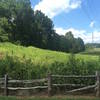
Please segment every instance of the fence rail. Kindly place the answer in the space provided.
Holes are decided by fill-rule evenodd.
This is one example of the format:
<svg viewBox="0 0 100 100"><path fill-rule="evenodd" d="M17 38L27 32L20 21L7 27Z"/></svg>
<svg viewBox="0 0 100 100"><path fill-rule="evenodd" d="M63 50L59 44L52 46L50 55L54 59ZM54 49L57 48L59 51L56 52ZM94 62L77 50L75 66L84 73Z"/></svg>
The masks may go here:
<svg viewBox="0 0 100 100"><path fill-rule="evenodd" d="M79 75L80 76L76 75L78 76L74 75L67 75L69 76L63 75L52 75L52 77L56 77L63 78L61 77L66 78L96 78L96 75L89 75L85 76Z"/></svg>
<svg viewBox="0 0 100 100"><path fill-rule="evenodd" d="M70 93L75 92L85 90L89 89L94 88L97 86L95 85L90 85L92 86L88 86L77 89L72 90L68 91L66 91Z"/></svg>
<svg viewBox="0 0 100 100"><path fill-rule="evenodd" d="M2 80L4 80L4 78L0 78L0 82Z"/></svg>
<svg viewBox="0 0 100 100"><path fill-rule="evenodd" d="M18 88L11 87L6 88L9 90L27 90L40 89L44 89L49 87L47 86L38 86L34 87L16 87ZM6 87L0 87L4 89Z"/></svg>
<svg viewBox="0 0 100 100"><path fill-rule="evenodd" d="M38 83L47 81L47 78L43 78L45 79L40 79L28 80L8 80L9 83Z"/></svg>
<svg viewBox="0 0 100 100"><path fill-rule="evenodd" d="M27 90L42 89L47 89L48 93L48 96L52 96L52 93L53 87L61 87L65 86L68 87L70 86L77 87L79 86L80 88L67 91L65 92L67 93L71 93L84 90L90 89L94 89L96 96L100 97L100 72L97 71L95 75L85 75L87 76L78 75L80 76L76 75L53 75L49 73L47 77L42 79L26 80L13 80L7 76L6 74L4 78L0 78L0 84L4 84L5 85L0 87L2 89L4 89L4 93L7 97L8 93L8 90ZM60 84L62 83L57 84L53 83L53 78L63 78L67 80L67 78L70 79L68 78L72 79L70 78L74 79L77 78L81 79L79 78L84 78L88 79L95 78L95 84L93 85L94 84L90 85L82 84L83 83L79 84L75 84L65 83ZM29 86L23 86L23 84L33 84L36 83L44 83L41 87L41 85L36 86L32 86L28 87ZM8 85L10 84L17 84L15 83L20 84L22 84L23 87L12 87Z"/></svg>
<svg viewBox="0 0 100 100"><path fill-rule="evenodd" d="M74 86L72 87L82 86L82 87L87 85L81 84L52 84L52 86Z"/></svg>

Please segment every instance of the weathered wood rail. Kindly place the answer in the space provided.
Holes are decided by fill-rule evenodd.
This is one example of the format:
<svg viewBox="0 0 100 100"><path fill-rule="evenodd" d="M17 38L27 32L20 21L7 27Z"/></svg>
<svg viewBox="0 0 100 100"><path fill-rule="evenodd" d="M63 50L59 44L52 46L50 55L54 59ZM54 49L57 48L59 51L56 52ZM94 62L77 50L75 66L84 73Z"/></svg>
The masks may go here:
<svg viewBox="0 0 100 100"><path fill-rule="evenodd" d="M14 90L12 91L17 90L26 90L41 89L47 89L48 93L48 96L52 96L53 94L53 87L60 87L67 86L65 87L74 86L74 87L77 86L75 87L79 86L80 88L75 89L67 91L65 92L67 93L71 93L79 91L81 91L89 89L94 89L95 95L98 97L100 97L100 72L96 71L96 74L94 75L87 75L83 76L79 75L53 75L49 73L47 77L42 79L25 80L13 80L7 76L6 74L4 78L0 78L0 84L2 84L4 85L0 87L0 88L5 90L4 91L5 96L6 96L10 95L8 94L8 90ZM62 83L57 84L53 83L53 78L64 78L65 80L73 78L75 79L76 78L80 79L82 78L91 79L91 78L95 79L94 82L96 84L90 85L82 84L83 83L79 84L72 84L66 83L60 84ZM15 83L19 84L23 84L21 85L25 84L29 84L40 83L44 83L44 85L39 85L33 86L27 87L29 86L25 86L17 87L19 86L14 87L7 85L10 84L17 84Z"/></svg>
<svg viewBox="0 0 100 100"><path fill-rule="evenodd" d="M74 75L65 75L67 76L63 75L51 75L52 77L61 78L95 78L96 80L97 75L87 75L83 76L77 75L78 76Z"/></svg>

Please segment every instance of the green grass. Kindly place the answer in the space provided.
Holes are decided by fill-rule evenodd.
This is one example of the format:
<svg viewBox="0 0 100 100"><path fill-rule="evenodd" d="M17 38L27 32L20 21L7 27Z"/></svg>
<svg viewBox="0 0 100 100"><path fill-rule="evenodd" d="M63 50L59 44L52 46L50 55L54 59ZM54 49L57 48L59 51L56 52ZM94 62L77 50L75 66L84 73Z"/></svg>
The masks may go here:
<svg viewBox="0 0 100 100"><path fill-rule="evenodd" d="M31 98L33 97L29 98L23 97L24 98L18 97L0 97L0 100L100 100L99 98L96 98L92 97L94 98L90 97L84 97L86 98L82 97L63 97L65 98L61 97L50 97L52 98L44 97L45 98L41 97L40 98L38 97L39 98L35 97Z"/></svg>
<svg viewBox="0 0 100 100"><path fill-rule="evenodd" d="M23 60L24 58L31 59L34 63L38 63L49 64L56 61L61 62L66 62L68 58L69 54L68 53L58 52L54 51L46 50L41 49L30 46L29 47L17 46L11 43L0 43L0 52L4 54L7 54L13 56L17 56L18 58ZM77 54L76 57L79 58L86 60L98 60L98 56L85 55Z"/></svg>
<svg viewBox="0 0 100 100"><path fill-rule="evenodd" d="M68 62L70 63L66 63L69 59L69 55L71 54L66 53L53 51L41 49L34 47L31 46L29 47L18 46L11 43L0 43L0 59L3 57L6 58L6 55L8 55L12 57L12 59L8 57L6 60L0 60L0 74L2 76L6 73L7 73L12 77L15 79L15 75L18 79L20 74L20 78L21 80L21 76L25 75L24 76L25 79L37 78L39 77L40 79L43 75L43 78L46 74L44 73L48 72L48 68L50 68L51 72L52 72L55 74L83 74L81 75L88 74L94 74L95 70L99 69L100 71L100 62L98 62L98 59L99 57L95 55L90 55L76 54L76 58L78 58L79 59L78 61L76 60L73 61L73 59ZM100 99L82 98L62 98L58 97L46 98L39 98L21 99L14 97L0 97L0 100L100 100ZM17 57L22 63L15 61L12 60L15 58ZM29 65L26 61L29 59ZM32 61L32 65L31 66L30 60ZM88 80L88 84L89 83L91 83L91 79L90 82ZM60 62L61 63L56 63L56 62ZM79 83L81 82L79 79ZM82 61L80 59L84 59L82 60ZM58 79L57 83L59 81ZM84 62L82 62L83 61L84 60ZM23 71L23 75L22 73ZM85 82L87 83L87 81Z"/></svg>
<svg viewBox="0 0 100 100"><path fill-rule="evenodd" d="M2 54L7 54L12 56L16 56L20 58L18 59L24 59L24 57L28 59L32 59L31 60L35 62L33 63L40 63L38 62L42 63L40 62L46 63L44 62L49 63L50 63L54 61L62 61L60 62L64 61L62 62L66 61L67 57L69 54L67 54L60 52L53 51L53 52L48 50L44 50L37 48L29 46L31 47L29 47L17 46L13 44L9 43L0 43L0 52L4 53Z"/></svg>
<svg viewBox="0 0 100 100"><path fill-rule="evenodd" d="M95 55L99 55L100 57L100 48L89 48L91 49L87 49L84 53L83 51L82 54Z"/></svg>
<svg viewBox="0 0 100 100"><path fill-rule="evenodd" d="M100 70L99 57L97 56L88 55L76 54L75 59L71 58L72 59L68 59L71 57L69 53L66 53L54 51L46 50L34 47L31 46L27 47L15 45L11 43L0 43L0 70L0 77L4 76L4 74L8 73L11 77L15 78L19 78L20 79L24 77L24 79L28 79L39 78L46 77L49 71L50 72L53 74L62 74L66 75L73 74L77 75L94 74L96 70ZM5 58L3 59L1 59L1 58Z"/></svg>

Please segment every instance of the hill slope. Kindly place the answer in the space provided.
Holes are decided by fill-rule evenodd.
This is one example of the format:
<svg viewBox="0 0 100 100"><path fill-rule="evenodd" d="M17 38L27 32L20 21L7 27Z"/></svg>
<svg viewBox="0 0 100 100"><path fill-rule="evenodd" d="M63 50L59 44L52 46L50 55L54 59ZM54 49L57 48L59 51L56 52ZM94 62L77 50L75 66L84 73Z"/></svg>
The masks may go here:
<svg viewBox="0 0 100 100"><path fill-rule="evenodd" d="M18 46L11 43L0 43L0 77L4 76L4 74L8 73L9 75L10 76L17 79L23 79L39 78L43 77L47 75L48 71L52 72L54 74L94 74L96 70L98 70L100 69L100 65L98 61L98 56L84 55L78 54L74 57L67 53L58 52L54 51L40 49L35 47L28 47Z"/></svg>
<svg viewBox="0 0 100 100"><path fill-rule="evenodd" d="M34 60L37 61L41 61L45 62L46 60L46 62L51 61L58 61L63 62L67 61L67 59L70 54L68 53L59 52L47 50L41 49L34 47L30 46L28 47L18 46L11 43L0 43L0 52L1 56L3 54L1 53L10 55L12 56L16 56L22 59L22 58L26 57L24 58L30 59L34 61ZM85 55L77 54L76 57L81 58L85 60L97 60L98 58L98 56Z"/></svg>

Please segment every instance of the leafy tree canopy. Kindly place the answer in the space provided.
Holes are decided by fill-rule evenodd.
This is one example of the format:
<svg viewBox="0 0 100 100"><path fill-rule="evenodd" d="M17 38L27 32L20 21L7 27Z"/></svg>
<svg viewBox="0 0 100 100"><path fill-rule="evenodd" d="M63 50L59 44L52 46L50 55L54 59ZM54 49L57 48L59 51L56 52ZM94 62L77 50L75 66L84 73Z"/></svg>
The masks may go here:
<svg viewBox="0 0 100 100"><path fill-rule="evenodd" d="M15 43L20 43L21 45L28 46L30 45L46 49L62 51L67 52L79 52L84 50L85 49L83 40L80 38L75 39L71 31L67 32L65 36L61 36L59 35L55 32L53 23L51 19L46 16L40 11L34 11L31 7L31 5L30 0L1 0L0 3L0 40L1 42L8 41Z"/></svg>

